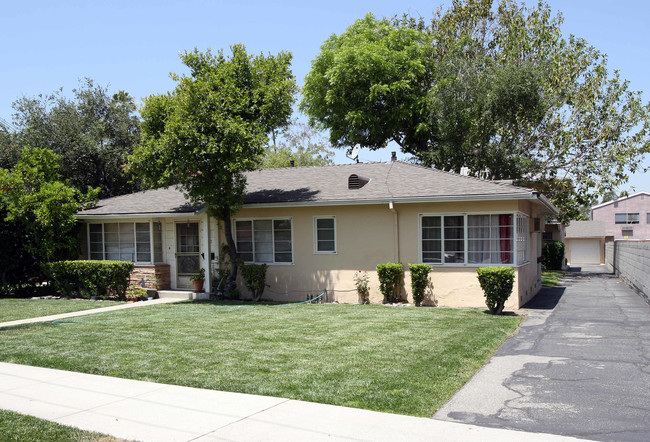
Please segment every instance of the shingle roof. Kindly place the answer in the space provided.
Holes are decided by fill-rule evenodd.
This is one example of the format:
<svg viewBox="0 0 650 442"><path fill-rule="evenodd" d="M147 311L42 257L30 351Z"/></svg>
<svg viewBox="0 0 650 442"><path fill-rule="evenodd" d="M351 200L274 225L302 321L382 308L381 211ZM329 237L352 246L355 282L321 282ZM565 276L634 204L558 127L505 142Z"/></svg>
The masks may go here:
<svg viewBox="0 0 650 442"><path fill-rule="evenodd" d="M599 221L571 221L569 225L566 227L565 234L565 238L602 238L606 236L605 226L603 222Z"/></svg>
<svg viewBox="0 0 650 442"><path fill-rule="evenodd" d="M464 199L532 198L535 192L531 189L515 186L506 182L494 182L396 161L385 163L364 163L316 167L294 167L262 170L247 172L247 188L244 200L246 205L296 203L312 204L368 202L372 201L438 199ZM100 201L97 207L78 213L82 215L94 215L148 213L186 213L196 209L189 206L180 191L171 187L121 196ZM348 178L353 174L369 181L359 189L348 189Z"/></svg>

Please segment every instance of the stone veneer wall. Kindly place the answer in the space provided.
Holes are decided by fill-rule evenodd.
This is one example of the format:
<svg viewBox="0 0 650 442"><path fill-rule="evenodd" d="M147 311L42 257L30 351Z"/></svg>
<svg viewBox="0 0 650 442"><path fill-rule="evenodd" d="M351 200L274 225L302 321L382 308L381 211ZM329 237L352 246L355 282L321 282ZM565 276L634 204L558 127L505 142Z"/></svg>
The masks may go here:
<svg viewBox="0 0 650 442"><path fill-rule="evenodd" d="M130 276L130 284L142 287L144 282L144 287L160 290L168 290L171 288L170 269L170 264L156 264L154 265L136 265ZM152 277L156 278L158 283L154 286L154 281L152 281Z"/></svg>
<svg viewBox="0 0 650 442"><path fill-rule="evenodd" d="M616 240L618 241L606 243L606 264L607 268L618 276L634 289L644 295L647 299L650 294L650 240L636 241Z"/></svg>

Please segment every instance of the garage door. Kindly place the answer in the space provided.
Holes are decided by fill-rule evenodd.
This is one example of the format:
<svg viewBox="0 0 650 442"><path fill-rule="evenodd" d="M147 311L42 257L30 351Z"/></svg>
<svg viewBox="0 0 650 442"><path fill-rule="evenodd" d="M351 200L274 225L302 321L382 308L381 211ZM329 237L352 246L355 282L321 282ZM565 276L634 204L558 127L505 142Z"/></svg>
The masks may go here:
<svg viewBox="0 0 650 442"><path fill-rule="evenodd" d="M574 239L571 241L570 252L570 264L600 264L601 251L600 250L600 240L596 239L586 239L578 240Z"/></svg>

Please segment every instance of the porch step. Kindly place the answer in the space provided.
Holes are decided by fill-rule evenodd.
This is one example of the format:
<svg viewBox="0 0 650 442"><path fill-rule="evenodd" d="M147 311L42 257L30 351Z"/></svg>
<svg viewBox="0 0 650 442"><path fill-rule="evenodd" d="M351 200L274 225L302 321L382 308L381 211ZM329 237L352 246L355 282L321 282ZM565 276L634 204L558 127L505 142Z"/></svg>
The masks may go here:
<svg viewBox="0 0 650 442"><path fill-rule="evenodd" d="M158 290L158 294L159 298L167 298L188 299L195 300L193 299L201 300L205 300L209 299L209 294L205 292L201 293L196 293L192 291L180 290Z"/></svg>

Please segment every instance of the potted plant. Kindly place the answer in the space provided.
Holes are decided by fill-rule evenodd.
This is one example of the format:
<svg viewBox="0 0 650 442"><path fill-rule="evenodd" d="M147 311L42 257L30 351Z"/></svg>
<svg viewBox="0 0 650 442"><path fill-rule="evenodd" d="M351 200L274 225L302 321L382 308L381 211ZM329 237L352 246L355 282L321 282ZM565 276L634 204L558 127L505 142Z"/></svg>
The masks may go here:
<svg viewBox="0 0 650 442"><path fill-rule="evenodd" d="M203 268L201 268L191 276L190 275L190 279L193 283L194 287L194 292L197 293L203 292L203 287L205 279L205 272Z"/></svg>

